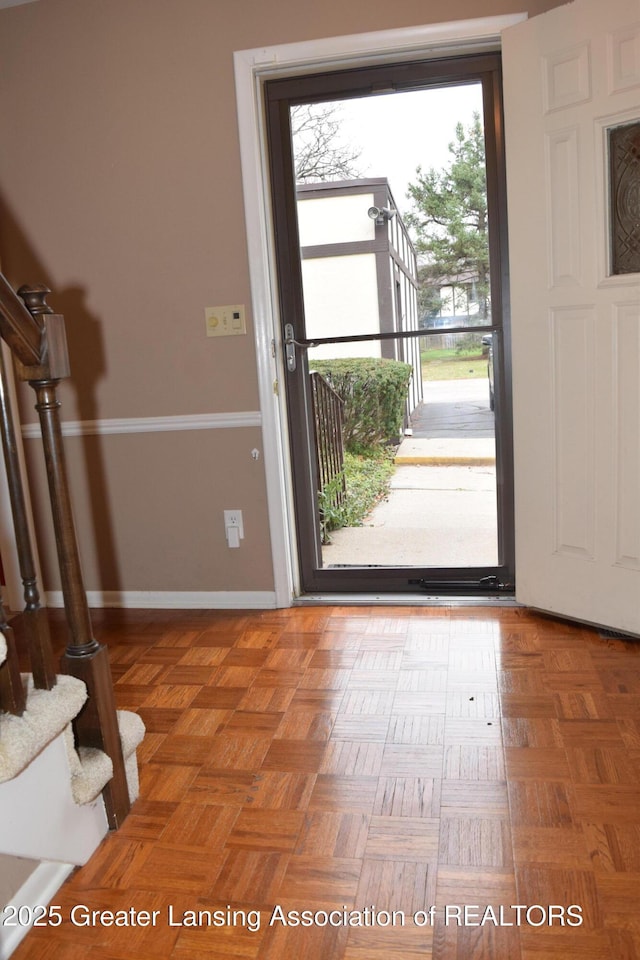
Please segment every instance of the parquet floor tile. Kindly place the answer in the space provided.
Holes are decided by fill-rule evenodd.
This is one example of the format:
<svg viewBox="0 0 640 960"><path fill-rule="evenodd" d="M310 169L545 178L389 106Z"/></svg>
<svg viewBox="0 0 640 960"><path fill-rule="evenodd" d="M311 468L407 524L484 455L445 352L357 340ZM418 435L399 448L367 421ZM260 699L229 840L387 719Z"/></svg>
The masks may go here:
<svg viewBox="0 0 640 960"><path fill-rule="evenodd" d="M384 745L378 742L364 741L331 740L324 749L324 754L318 771L323 774L332 774L348 776L377 776L380 772L383 760Z"/></svg>
<svg viewBox="0 0 640 960"><path fill-rule="evenodd" d="M438 863L452 865L483 866L501 866L511 864L513 860L511 838L508 821L496 818L458 818L448 817L443 819L441 826Z"/></svg>
<svg viewBox="0 0 640 960"><path fill-rule="evenodd" d="M166 831L171 818L180 805L176 802L164 802L139 799L123 825L118 832L120 838L126 837L139 840L158 840Z"/></svg>
<svg viewBox="0 0 640 960"><path fill-rule="evenodd" d="M506 782L497 780L490 781L456 780L448 779L442 782L440 813L441 817L452 817L457 819L482 817L509 820L509 800Z"/></svg>
<svg viewBox="0 0 640 960"><path fill-rule="evenodd" d="M304 740L296 740L278 739L273 741L262 763L262 770L312 773L323 770L329 748L323 740L312 740L308 742Z"/></svg>
<svg viewBox="0 0 640 960"><path fill-rule="evenodd" d="M333 856L341 855L350 858L362 859L367 841L371 817L362 814L313 812L305 814L303 826L299 833L295 853L299 854L316 855L329 853Z"/></svg>
<svg viewBox="0 0 640 960"><path fill-rule="evenodd" d="M175 725L170 725L168 729L155 731L181 735L211 738L223 729L230 717L230 711L210 709L192 708L181 712Z"/></svg>
<svg viewBox="0 0 640 960"><path fill-rule="evenodd" d="M266 931L257 957L261 960L280 960L284 957L295 957L299 956L325 958L342 957L346 948L348 932L346 927L323 926L315 925L308 927L277 924ZM283 909L288 910L302 909L299 903L283 904Z"/></svg>
<svg viewBox="0 0 640 960"><path fill-rule="evenodd" d="M253 802L253 796L257 777L255 773L232 770L209 769L200 771L191 781L181 795L186 801L195 804L209 804L234 806Z"/></svg>
<svg viewBox="0 0 640 960"><path fill-rule="evenodd" d="M399 911L404 915L405 926L408 918L413 922L414 915L435 901L437 872L433 863L426 858L422 860L405 859L398 857L389 859L375 858L364 858L356 900L357 905L361 908L373 904L378 910Z"/></svg>
<svg viewBox="0 0 640 960"><path fill-rule="evenodd" d="M277 852L237 848L228 851L224 856L224 863L218 875L215 890L217 898L230 903L259 904L272 901L276 898L283 882L289 862L289 855Z"/></svg>
<svg viewBox="0 0 640 960"><path fill-rule="evenodd" d="M386 688L387 680L387 674L375 672L370 681L362 681L360 676L356 682L357 686L347 690L343 696L339 709L339 713L363 716L390 716L394 705L394 691ZM384 685L376 683L379 676L384 680Z"/></svg>
<svg viewBox="0 0 640 960"><path fill-rule="evenodd" d="M309 804L317 779L315 774L303 774L287 772L264 771L257 774L252 789L251 802L254 807L261 807L273 810L304 810Z"/></svg>
<svg viewBox="0 0 640 960"><path fill-rule="evenodd" d="M154 752L154 762L164 764L194 765L199 768L207 762L214 749L210 738L205 736L195 736L167 734L163 736L163 741Z"/></svg>
<svg viewBox="0 0 640 960"><path fill-rule="evenodd" d="M167 817L162 835L162 842L169 845L210 849L222 849L229 840L232 831L240 814L240 807L227 807L210 804L203 805L183 802Z"/></svg>
<svg viewBox="0 0 640 960"><path fill-rule="evenodd" d="M277 731L284 713L272 711L259 711L242 709L242 700L238 708L225 722L224 729L225 733L244 734L252 737L256 735L273 737Z"/></svg>
<svg viewBox="0 0 640 960"><path fill-rule="evenodd" d="M334 857L300 854L290 859L278 893L285 900L295 899L312 906L316 904L328 904L339 907L353 902L356 893L362 865L361 860L354 858Z"/></svg>
<svg viewBox="0 0 640 960"><path fill-rule="evenodd" d="M501 780L505 779L504 755L501 747L492 745L454 744L445 747L444 760L444 778L454 780L458 779L479 781L490 780Z"/></svg>
<svg viewBox="0 0 640 960"><path fill-rule="evenodd" d="M365 857L372 859L388 859L396 861L401 857L413 861L428 860L435 866L438 859L438 842L440 823L436 818L413 818L406 816L391 816L386 814L371 817L368 839L365 850Z"/></svg>
<svg viewBox="0 0 640 960"><path fill-rule="evenodd" d="M226 845L231 848L245 848L264 851L291 852L296 845L305 821L305 814L301 811L275 811L271 809L249 808L242 808L239 813L235 812L235 822L226 839Z"/></svg>
<svg viewBox="0 0 640 960"><path fill-rule="evenodd" d="M275 735L276 740L281 739L291 741L298 740L308 743L315 741L326 741L332 736L335 728L337 714L326 711L316 711L298 707L286 711Z"/></svg>
<svg viewBox="0 0 640 960"><path fill-rule="evenodd" d="M372 813L376 797L379 779L375 776L355 776L319 775L316 779L308 807L313 810L344 811L368 813Z"/></svg>
<svg viewBox="0 0 640 960"><path fill-rule="evenodd" d="M424 777L389 777L381 776L378 780L378 786L373 811L375 815L410 817L437 817L441 808L441 780Z"/></svg>
<svg viewBox="0 0 640 960"><path fill-rule="evenodd" d="M229 687L206 686L199 691L190 704L195 709L204 709L235 710L243 699L246 693L246 689L242 687L233 688Z"/></svg>
<svg viewBox="0 0 640 960"><path fill-rule="evenodd" d="M403 660L403 666L398 675L397 690L411 692L441 692L446 691L449 677L448 671L444 666L434 665L425 660L421 660L407 666Z"/></svg>
<svg viewBox="0 0 640 960"><path fill-rule="evenodd" d="M390 720L384 716L357 715L341 713L335 716L330 733L331 740L360 741L371 741L385 744L387 740Z"/></svg>
<svg viewBox="0 0 640 960"><path fill-rule="evenodd" d="M109 646L118 707L138 710L148 730L139 752L141 794L121 830L108 836L87 864L76 871L53 898L64 914L61 926L33 929L16 951L15 960L294 960L618 960L640 960L640 646L517 608L322 607L263 611L105 611L94 613L95 636ZM157 911L155 924L70 921L72 910L83 905L95 911ZM65 643L61 613L50 614L55 644Z"/></svg>
<svg viewBox="0 0 640 960"><path fill-rule="evenodd" d="M444 731L445 727L444 716L397 715L393 714L391 718L387 739L387 743L402 744L431 745L439 745L444 743Z"/></svg>

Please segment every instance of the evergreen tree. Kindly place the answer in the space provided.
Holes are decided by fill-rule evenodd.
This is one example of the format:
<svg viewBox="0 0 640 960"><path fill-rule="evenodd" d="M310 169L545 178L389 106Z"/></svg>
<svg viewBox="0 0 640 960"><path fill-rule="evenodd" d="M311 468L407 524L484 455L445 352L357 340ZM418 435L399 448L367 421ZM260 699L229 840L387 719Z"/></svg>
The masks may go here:
<svg viewBox="0 0 640 960"><path fill-rule="evenodd" d="M450 163L442 170L431 168L425 173L420 166L416 171L416 182L409 186L407 195L415 209L404 219L413 229L421 264L419 272L419 300L424 310L432 312L439 298L437 291L445 284L465 285L474 290L479 306L478 320L482 322L489 317L489 255L484 136L479 114L474 112L472 123L465 129L461 122L456 125L455 140L449 144Z"/></svg>

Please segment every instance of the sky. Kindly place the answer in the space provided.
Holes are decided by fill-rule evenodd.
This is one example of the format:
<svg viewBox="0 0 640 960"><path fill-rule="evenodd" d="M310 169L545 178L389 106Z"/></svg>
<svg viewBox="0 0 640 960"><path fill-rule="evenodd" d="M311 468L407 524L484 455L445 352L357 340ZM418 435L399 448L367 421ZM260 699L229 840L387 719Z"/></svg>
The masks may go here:
<svg viewBox="0 0 640 960"><path fill-rule="evenodd" d="M466 127L472 120L474 111L482 114L482 89L479 83L451 87L373 96L351 100L341 101L340 115L343 121L344 140L362 150L358 165L365 177L387 177L395 200L401 214L406 214L412 205L405 197L409 183L414 181L417 165L424 169L445 167L451 157L447 146L454 138L456 125L460 120Z"/></svg>

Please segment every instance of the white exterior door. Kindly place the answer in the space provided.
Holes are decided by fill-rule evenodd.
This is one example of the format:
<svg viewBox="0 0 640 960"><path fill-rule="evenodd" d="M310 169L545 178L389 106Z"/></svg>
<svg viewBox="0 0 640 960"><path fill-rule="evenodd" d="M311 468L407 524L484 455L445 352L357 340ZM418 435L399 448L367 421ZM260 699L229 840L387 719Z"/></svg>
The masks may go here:
<svg viewBox="0 0 640 960"><path fill-rule="evenodd" d="M640 120L640 0L577 0L503 32L503 48L512 310L517 598L525 604L565 616L640 634L640 272L612 276L610 245L608 130ZM640 157L630 167L624 198L640 229Z"/></svg>

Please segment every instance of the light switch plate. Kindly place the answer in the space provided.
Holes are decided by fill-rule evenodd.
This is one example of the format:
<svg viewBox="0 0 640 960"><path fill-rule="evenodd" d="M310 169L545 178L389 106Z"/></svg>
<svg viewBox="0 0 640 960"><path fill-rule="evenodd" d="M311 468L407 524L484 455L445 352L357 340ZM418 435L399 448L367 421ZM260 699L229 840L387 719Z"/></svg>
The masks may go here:
<svg viewBox="0 0 640 960"><path fill-rule="evenodd" d="M225 305L225 306L205 307L206 336L212 337L240 335L246 333L245 310L244 305Z"/></svg>

